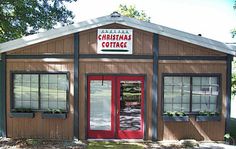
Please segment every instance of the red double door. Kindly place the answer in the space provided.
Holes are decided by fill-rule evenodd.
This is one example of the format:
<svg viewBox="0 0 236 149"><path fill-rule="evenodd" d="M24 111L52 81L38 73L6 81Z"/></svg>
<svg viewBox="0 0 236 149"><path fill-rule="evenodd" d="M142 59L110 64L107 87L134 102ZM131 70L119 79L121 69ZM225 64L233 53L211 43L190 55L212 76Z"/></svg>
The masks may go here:
<svg viewBox="0 0 236 149"><path fill-rule="evenodd" d="M87 92L88 102L88 138L108 138L131 139L139 139L143 138L144 122L144 77L138 76L88 76L87 82L88 88Z"/></svg>

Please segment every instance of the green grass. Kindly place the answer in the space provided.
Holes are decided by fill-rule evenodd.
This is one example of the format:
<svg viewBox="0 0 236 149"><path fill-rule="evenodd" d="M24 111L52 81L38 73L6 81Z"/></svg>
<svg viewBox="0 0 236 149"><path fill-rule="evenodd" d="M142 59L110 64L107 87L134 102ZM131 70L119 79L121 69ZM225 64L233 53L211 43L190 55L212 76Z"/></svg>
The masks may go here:
<svg viewBox="0 0 236 149"><path fill-rule="evenodd" d="M88 142L88 144L87 149L105 149L103 148L107 149L105 148L110 149L110 148L113 149L125 149L123 148L132 149L142 149L145 147L141 145L143 144L134 143L130 143L118 142L106 142L100 141L102 142L98 141L91 141L93 142Z"/></svg>

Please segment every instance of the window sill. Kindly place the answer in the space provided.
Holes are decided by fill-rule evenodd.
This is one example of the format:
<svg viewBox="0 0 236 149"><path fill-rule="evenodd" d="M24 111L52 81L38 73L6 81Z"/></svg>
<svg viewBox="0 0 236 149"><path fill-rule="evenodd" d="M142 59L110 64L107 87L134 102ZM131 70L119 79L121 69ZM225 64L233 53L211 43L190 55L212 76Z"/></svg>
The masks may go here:
<svg viewBox="0 0 236 149"><path fill-rule="evenodd" d="M221 117L219 116L196 116L196 121L200 122L203 121L220 121L221 119Z"/></svg>
<svg viewBox="0 0 236 149"><path fill-rule="evenodd" d="M45 119L55 118L62 119L66 119L67 117L67 113L47 113L43 112L42 114L42 118Z"/></svg>
<svg viewBox="0 0 236 149"><path fill-rule="evenodd" d="M34 116L34 112L11 112L10 115L11 118L33 118Z"/></svg>
<svg viewBox="0 0 236 149"><path fill-rule="evenodd" d="M189 121L189 116L168 116L164 115L163 118L164 121L169 122L173 121L180 122L185 122Z"/></svg>

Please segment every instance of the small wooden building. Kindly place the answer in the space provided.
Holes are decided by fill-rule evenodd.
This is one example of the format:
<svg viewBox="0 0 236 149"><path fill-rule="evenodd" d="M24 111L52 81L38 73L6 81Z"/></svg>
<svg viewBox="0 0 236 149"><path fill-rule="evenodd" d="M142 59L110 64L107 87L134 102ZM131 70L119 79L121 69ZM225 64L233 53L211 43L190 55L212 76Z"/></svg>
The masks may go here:
<svg viewBox="0 0 236 149"><path fill-rule="evenodd" d="M161 140L172 140L189 138L199 140L223 140L229 124L231 85L231 62L235 53L234 48L217 41L147 22L112 14L107 16L25 37L0 44L1 59L0 63L1 75L0 81L1 85L0 98L0 123L1 135L12 138L31 138L64 139L69 140L75 138L84 140L93 138Z"/></svg>

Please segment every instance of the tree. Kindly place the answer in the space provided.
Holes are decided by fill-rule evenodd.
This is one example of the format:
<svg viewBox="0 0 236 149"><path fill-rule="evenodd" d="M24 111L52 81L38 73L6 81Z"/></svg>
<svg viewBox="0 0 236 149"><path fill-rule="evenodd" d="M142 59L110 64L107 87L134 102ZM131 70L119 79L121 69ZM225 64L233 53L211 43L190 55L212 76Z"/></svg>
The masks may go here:
<svg viewBox="0 0 236 149"><path fill-rule="evenodd" d="M21 0L0 0L0 43L15 39L27 35L37 33L41 29L49 29L53 28L56 24L61 24L62 26L73 23L73 17L72 11L67 10L63 2L68 2L70 3L78 0Z"/></svg>
<svg viewBox="0 0 236 149"><path fill-rule="evenodd" d="M117 10L121 15L129 17L138 19L144 21L150 22L150 16L149 18L143 10L140 11L135 9L137 8L133 5L131 5L127 7L126 5L121 5L120 3L118 10Z"/></svg>
<svg viewBox="0 0 236 149"><path fill-rule="evenodd" d="M236 28L235 28L231 30L232 37L233 39L236 35ZM236 10L236 0L234 2L234 4L233 9Z"/></svg>

